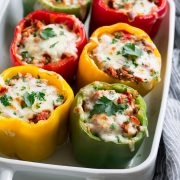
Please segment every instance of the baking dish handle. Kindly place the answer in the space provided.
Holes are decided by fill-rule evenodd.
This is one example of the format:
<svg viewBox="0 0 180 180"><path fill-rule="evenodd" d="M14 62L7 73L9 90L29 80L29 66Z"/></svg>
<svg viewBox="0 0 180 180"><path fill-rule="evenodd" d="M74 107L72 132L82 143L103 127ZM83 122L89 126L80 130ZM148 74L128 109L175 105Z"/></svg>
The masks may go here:
<svg viewBox="0 0 180 180"><path fill-rule="evenodd" d="M2 169L0 175L0 180L12 180L13 179L14 171L10 169Z"/></svg>

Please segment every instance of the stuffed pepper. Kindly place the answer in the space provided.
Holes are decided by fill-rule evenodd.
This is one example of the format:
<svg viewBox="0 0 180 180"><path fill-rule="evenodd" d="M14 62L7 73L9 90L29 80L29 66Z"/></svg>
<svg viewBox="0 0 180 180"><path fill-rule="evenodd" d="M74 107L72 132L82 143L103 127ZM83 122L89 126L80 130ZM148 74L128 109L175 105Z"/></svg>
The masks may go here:
<svg viewBox="0 0 180 180"><path fill-rule="evenodd" d="M75 158L81 163L89 167L98 168L122 168L126 167L137 151L143 141L146 134L148 134L147 128L146 105L142 97L138 93L137 91L125 85L119 84L109 84L97 81L86 86L79 91L76 96L71 109L70 121L71 125L71 137L73 150Z"/></svg>
<svg viewBox="0 0 180 180"><path fill-rule="evenodd" d="M20 66L7 69L0 75L0 152L10 156L15 156L21 159L26 160L37 161L47 157L53 153L58 143L62 144L67 139L67 121L69 109L73 100L73 91L63 78L58 74L38 68L34 66Z"/></svg>
<svg viewBox="0 0 180 180"><path fill-rule="evenodd" d="M57 12L61 12L69 14L73 14L80 19L80 20L85 21L88 14L90 8L91 0L37 0L37 1L34 8L37 9L43 9Z"/></svg>
<svg viewBox="0 0 180 180"><path fill-rule="evenodd" d="M160 23L165 15L167 10L167 4L166 0L96 0L92 2L94 3L93 4L91 22L91 32L97 28L101 26L110 25L121 22L129 24L144 30L145 31L153 37L157 32L159 28Z"/></svg>
<svg viewBox="0 0 180 180"><path fill-rule="evenodd" d="M38 0L23 0L23 7L25 17L26 15L34 10L34 8L35 2Z"/></svg>
<svg viewBox="0 0 180 180"><path fill-rule="evenodd" d="M119 23L111 26L102 27L96 30L91 37L89 43L85 46L80 58L79 66L78 71L78 86L81 87L92 82L97 80L106 82L111 83L117 82L125 84L132 87L137 90L138 90L141 95L147 94L160 80L161 61L161 57L156 47L151 40L147 34L143 31L139 29L123 23Z"/></svg>
<svg viewBox="0 0 180 180"><path fill-rule="evenodd" d="M10 52L12 61L14 65L25 65L29 64L37 66L44 69L54 71L62 75L65 79L69 81L73 79L77 69L78 61L79 56L83 48L86 43L86 37L85 30L83 25L75 16L41 10L35 11L23 19L17 26L15 32L14 39L11 46Z"/></svg>

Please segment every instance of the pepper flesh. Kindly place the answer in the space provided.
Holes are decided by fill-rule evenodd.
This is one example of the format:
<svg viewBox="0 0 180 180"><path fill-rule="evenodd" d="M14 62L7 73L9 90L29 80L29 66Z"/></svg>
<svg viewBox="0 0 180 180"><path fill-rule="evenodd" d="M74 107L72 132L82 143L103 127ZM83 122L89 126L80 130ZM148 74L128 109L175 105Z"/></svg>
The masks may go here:
<svg viewBox="0 0 180 180"><path fill-rule="evenodd" d="M48 71L38 68L34 66L21 66L17 67L10 68L4 71L1 75L2 81L8 79L14 76L18 73L24 74L29 73L33 75L33 77L40 78L48 80L49 84L54 85L61 93L65 98L65 102L59 106L51 113L50 117L46 120L39 121L38 123L29 123L24 121L17 118L7 118L0 116L0 151L5 154L11 156L15 156L21 159L25 160L36 161L44 159L51 155L55 150L58 143L61 144L66 140L67 136L67 121L69 109L74 97L73 92L71 88L61 76L53 72Z"/></svg>
<svg viewBox="0 0 180 180"><path fill-rule="evenodd" d="M93 0L92 11L90 26L90 30L91 34L95 29L102 26L111 25L119 22L126 23L139 28L143 30L148 33L151 37L154 37L156 34L160 26L160 24L167 11L167 1L165 0L159 0L158 6L158 10L150 14L144 15L141 14L136 16L134 19L135 20L130 20L127 14L123 12L118 12L110 8L106 5L104 0L95 0L94 2Z"/></svg>
<svg viewBox="0 0 180 180"><path fill-rule="evenodd" d="M68 14L72 14L79 18L80 20L85 21L89 11L90 10L91 0L86 0L86 3L82 5L82 7L79 5L57 5L57 6L52 4L52 3L46 1L48 0L38 0L35 5L35 9L43 9L52 11L65 13Z"/></svg>
<svg viewBox="0 0 180 180"><path fill-rule="evenodd" d="M87 119L83 115L83 110L81 107L83 102L84 94L83 95L84 88L82 88L77 94L72 105L70 115L70 125L72 146L74 155L77 160L84 165L88 167L97 168L125 168L136 153L142 143L145 136L145 132L139 132L134 143L135 148L134 151L131 151L128 143L122 143L108 142L104 141L88 132L87 128L83 125L83 121ZM127 92L125 91L137 92L131 88L125 85L119 84L109 84L102 82L95 82L85 87L92 86L96 89L106 90L112 89L118 92ZM147 128L148 121L147 123L146 110L146 105L142 97L140 95L136 98L136 102L140 107L137 116L140 121L141 125L146 126Z"/></svg>
<svg viewBox="0 0 180 180"><path fill-rule="evenodd" d="M63 23L67 24L67 26L73 29L75 33L79 33L79 39L76 43L76 45L78 52L77 54L78 58L72 57L74 56L68 57L66 57L66 58L62 60L60 58L59 62L54 63L50 63L39 66L38 67L48 70L56 72L63 76L69 82L73 80L77 70L78 63L79 57L83 48L87 41L84 25L74 16L60 13L46 11L44 10L38 10L33 12L23 19L16 27L13 41L11 45L10 52L12 63L14 66L24 65L17 53L18 47L17 47L19 39L25 26L27 21L30 20L36 20L43 21L47 24L52 23L56 23L60 24Z"/></svg>
<svg viewBox="0 0 180 180"><path fill-rule="evenodd" d="M159 81L153 80L147 83L143 83L139 82L139 83L117 79L110 76L106 73L98 68L96 64L94 62L89 56L90 52L95 48L98 46L98 38L104 33L111 33L119 31L125 31L133 35L133 34L137 36L141 37L151 43L153 42L150 38L144 31L124 23L117 23L117 24L110 26L105 26L97 29L92 35L89 42L84 48L80 57L80 61L79 62L77 78L78 84L78 88L80 88L86 85L95 81L101 81L111 83L116 83L116 82L124 84L130 86L138 91L141 95L145 95L155 87ZM157 48L154 48L153 54L154 53L156 57L160 59L159 62L161 65L161 56ZM85 72L83 71L86 70Z"/></svg>

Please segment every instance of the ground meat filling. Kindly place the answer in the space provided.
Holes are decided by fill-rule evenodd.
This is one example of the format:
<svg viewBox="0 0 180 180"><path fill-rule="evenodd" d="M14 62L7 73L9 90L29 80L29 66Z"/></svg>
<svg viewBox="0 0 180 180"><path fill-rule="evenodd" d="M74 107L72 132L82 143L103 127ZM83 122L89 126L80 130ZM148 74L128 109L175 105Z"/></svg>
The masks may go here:
<svg viewBox="0 0 180 180"><path fill-rule="evenodd" d="M146 15L150 14L157 11L158 5L159 0L108 0L106 1L108 6L108 7L115 10L119 12L122 12L127 13L130 19L134 19L135 17L136 16L141 14Z"/></svg>
<svg viewBox="0 0 180 180"><path fill-rule="evenodd" d="M25 26L21 34L21 38L19 42L17 44L17 55L21 61L25 64L34 64L38 66L46 65L50 63L55 63L68 57L73 57L77 58L77 53L78 51L76 47L76 42L78 41L79 35L75 33L73 29L69 29L68 25L62 24L50 24L46 25L44 22L37 20L27 20L25 24Z"/></svg>
<svg viewBox="0 0 180 180"><path fill-rule="evenodd" d="M112 34L105 33L99 37L98 42L99 40L98 46L94 49L90 55L90 58L94 60L98 67L100 69L114 78L121 80L127 80L133 82L148 82L153 80L159 81L161 65L160 64L160 59L155 56L153 52L155 48L153 44L141 38L141 39L135 36L123 31L119 31Z"/></svg>
<svg viewBox="0 0 180 180"><path fill-rule="evenodd" d="M65 100L63 95L59 94L58 89L52 85L48 85L48 81L44 79L39 79L35 78L30 74L28 73L24 75L18 74L10 79L6 79L6 80L3 86L1 87L0 92L0 116L6 117L9 118L18 118L28 122L32 122L36 123L41 120L45 120L48 119L54 109L62 104Z"/></svg>
<svg viewBox="0 0 180 180"><path fill-rule="evenodd" d="M86 0L48 0L54 5L64 6L77 5L81 5L79 6L86 4Z"/></svg>
<svg viewBox="0 0 180 180"><path fill-rule="evenodd" d="M106 141L120 142L124 141L121 139L130 139L136 136L139 132L143 130L143 126L141 126L140 120L136 116L139 110L139 106L136 104L135 100L138 95L134 93L128 92L122 93L118 93L114 90L99 90L90 92L84 101L82 106L84 111L85 116L87 120L84 123L87 129L94 135Z"/></svg>

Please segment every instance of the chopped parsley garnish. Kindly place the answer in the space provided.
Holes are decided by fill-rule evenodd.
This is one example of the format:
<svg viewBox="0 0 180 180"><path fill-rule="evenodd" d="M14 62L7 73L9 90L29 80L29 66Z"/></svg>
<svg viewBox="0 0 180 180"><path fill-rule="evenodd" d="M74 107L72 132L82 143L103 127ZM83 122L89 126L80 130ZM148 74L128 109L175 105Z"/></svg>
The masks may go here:
<svg viewBox="0 0 180 180"><path fill-rule="evenodd" d="M115 32L114 35L116 39L122 38L121 37L120 32Z"/></svg>
<svg viewBox="0 0 180 180"><path fill-rule="evenodd" d="M11 78L13 79L19 79L19 74L16 74L16 75Z"/></svg>
<svg viewBox="0 0 180 180"><path fill-rule="evenodd" d="M36 37L37 36L37 32L33 32L33 37Z"/></svg>
<svg viewBox="0 0 180 180"><path fill-rule="evenodd" d="M125 5L116 3L116 5L120 8L125 8Z"/></svg>
<svg viewBox="0 0 180 180"><path fill-rule="evenodd" d="M28 62L26 63L31 63L34 58L30 56L29 52L27 51L23 51L22 53L21 51L21 55L24 61L25 60Z"/></svg>
<svg viewBox="0 0 180 180"><path fill-rule="evenodd" d="M137 64L136 60L133 59L132 62L135 67L139 66L138 65L138 62Z"/></svg>
<svg viewBox="0 0 180 180"><path fill-rule="evenodd" d="M58 95L58 99L57 97L56 102L60 102L64 101L64 96L60 95Z"/></svg>
<svg viewBox="0 0 180 180"><path fill-rule="evenodd" d="M111 43L114 44L118 42L118 40L114 38L113 38Z"/></svg>
<svg viewBox="0 0 180 180"><path fill-rule="evenodd" d="M47 28L43 30L40 32L40 37L45 40L50 39L48 38L55 37L57 35L54 31L53 28Z"/></svg>
<svg viewBox="0 0 180 180"><path fill-rule="evenodd" d="M34 105L35 99L36 98L41 101L44 101L45 99L45 94L42 92L30 92L32 93L25 92L23 96L23 98L25 102L25 103L27 106L28 107L32 107L33 103Z"/></svg>
<svg viewBox="0 0 180 180"><path fill-rule="evenodd" d="M37 110L38 109L40 108L40 104L38 102L36 105Z"/></svg>
<svg viewBox="0 0 180 180"><path fill-rule="evenodd" d="M5 82L7 86L8 84L9 86L11 79L6 79Z"/></svg>
<svg viewBox="0 0 180 180"><path fill-rule="evenodd" d="M29 55L28 51L23 51L21 54L22 58L25 59L29 57Z"/></svg>
<svg viewBox="0 0 180 180"><path fill-rule="evenodd" d="M130 68L130 66L131 65L127 64L122 65L127 68ZM132 71L132 73L133 73L133 72Z"/></svg>
<svg viewBox="0 0 180 180"><path fill-rule="evenodd" d="M116 54L117 55L119 55L123 53L121 51L117 51Z"/></svg>
<svg viewBox="0 0 180 180"><path fill-rule="evenodd" d="M38 84L42 82L40 79L37 79L36 82Z"/></svg>
<svg viewBox="0 0 180 180"><path fill-rule="evenodd" d="M58 26L62 29L63 29L63 26L61 25Z"/></svg>
<svg viewBox="0 0 180 180"><path fill-rule="evenodd" d="M107 60L111 61L110 60L112 59L108 57L107 56Z"/></svg>
<svg viewBox="0 0 180 180"><path fill-rule="evenodd" d="M26 78L24 77L22 77L22 81L25 82L26 82Z"/></svg>
<svg viewBox="0 0 180 180"><path fill-rule="evenodd" d="M158 81L158 72L156 71L152 71L151 73L151 77L152 76L154 80Z"/></svg>
<svg viewBox="0 0 180 180"><path fill-rule="evenodd" d="M136 47L135 44L131 43L126 43L123 48L122 51L122 55L127 58L130 59L135 59L141 56L142 54L142 50Z"/></svg>
<svg viewBox="0 0 180 180"><path fill-rule="evenodd" d="M23 98L25 102L25 103L28 107L32 107L33 103L34 105L35 99L35 93L33 92L31 93L25 92L23 96Z"/></svg>
<svg viewBox="0 0 180 180"><path fill-rule="evenodd" d="M122 113L126 108L127 110L128 106L127 104L117 104L112 101L106 97L104 96L101 97L101 98L97 100L94 106L92 111L90 112L90 116L94 116L92 115L97 114L105 113L108 115L106 116L110 116L113 115L117 113Z"/></svg>
<svg viewBox="0 0 180 180"><path fill-rule="evenodd" d="M158 77L156 75L153 79L157 81L158 81Z"/></svg>
<svg viewBox="0 0 180 180"><path fill-rule="evenodd" d="M36 95L36 96L40 101L44 101L45 99L45 93L41 92L37 92Z"/></svg>
<svg viewBox="0 0 180 180"><path fill-rule="evenodd" d="M23 51L22 53L21 51L21 55L24 61L25 60L28 62L26 63L31 63L34 58L30 56L29 52L27 51Z"/></svg>
<svg viewBox="0 0 180 180"><path fill-rule="evenodd" d="M58 3L61 3L63 1L61 0L54 0Z"/></svg>
<svg viewBox="0 0 180 180"><path fill-rule="evenodd" d="M56 44L60 43L58 41L49 46L49 48L53 48L57 45Z"/></svg>
<svg viewBox="0 0 180 180"><path fill-rule="evenodd" d="M51 58L47 56L45 60L45 65L51 62Z"/></svg>
<svg viewBox="0 0 180 180"><path fill-rule="evenodd" d="M7 96L5 93L4 95L0 97L0 102L5 106L10 106L11 104L12 103L8 102L12 100L12 97L11 96Z"/></svg>
<svg viewBox="0 0 180 180"><path fill-rule="evenodd" d="M21 91L25 90L26 88L27 87L23 86L21 87Z"/></svg>
<svg viewBox="0 0 180 180"><path fill-rule="evenodd" d="M115 128L116 130L116 125L112 123L110 126L110 129L114 130Z"/></svg>

